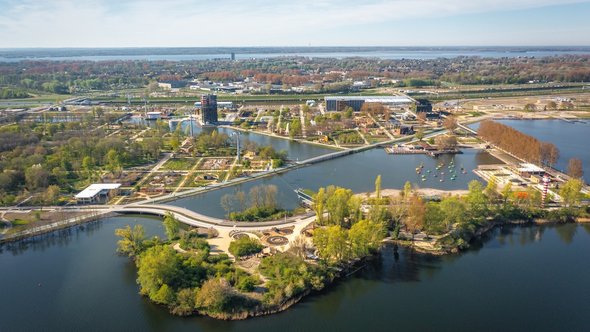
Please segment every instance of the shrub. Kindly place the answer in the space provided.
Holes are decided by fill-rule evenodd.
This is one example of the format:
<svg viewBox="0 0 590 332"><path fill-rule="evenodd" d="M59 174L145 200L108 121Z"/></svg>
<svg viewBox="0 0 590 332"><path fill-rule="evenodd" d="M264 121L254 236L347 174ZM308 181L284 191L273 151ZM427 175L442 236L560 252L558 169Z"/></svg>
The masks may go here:
<svg viewBox="0 0 590 332"><path fill-rule="evenodd" d="M247 256L258 253L265 247L257 240L253 239L249 237L243 237L231 242L229 247L229 251L233 256L240 257Z"/></svg>

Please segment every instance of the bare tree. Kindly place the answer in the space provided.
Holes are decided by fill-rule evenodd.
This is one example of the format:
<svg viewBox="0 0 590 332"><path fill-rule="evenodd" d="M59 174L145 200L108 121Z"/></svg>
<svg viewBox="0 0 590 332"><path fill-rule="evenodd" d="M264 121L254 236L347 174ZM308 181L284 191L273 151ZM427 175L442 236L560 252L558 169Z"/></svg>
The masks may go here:
<svg viewBox="0 0 590 332"><path fill-rule="evenodd" d="M574 178L582 178L583 174L584 174L583 169L583 165L581 160L576 158L570 158L568 164L568 175Z"/></svg>

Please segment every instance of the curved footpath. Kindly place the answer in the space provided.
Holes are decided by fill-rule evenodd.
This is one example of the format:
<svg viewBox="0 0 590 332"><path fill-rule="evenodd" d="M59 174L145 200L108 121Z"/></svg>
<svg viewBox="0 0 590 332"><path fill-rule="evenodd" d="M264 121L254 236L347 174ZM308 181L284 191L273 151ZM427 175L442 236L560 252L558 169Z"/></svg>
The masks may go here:
<svg viewBox="0 0 590 332"><path fill-rule="evenodd" d="M266 230L273 227L286 227L293 226L299 228L306 225L315 220L315 213L311 212L306 214L271 221L261 222L234 222L201 214L185 208L175 206L160 204L129 204L131 205L111 206L90 206L64 209L61 207L45 207L49 210L54 209L58 210L87 211L88 215L80 216L71 218L51 224L36 227L17 233L0 237L0 243L18 240L28 237L47 233L52 231L69 227L86 222L92 221L118 214L145 214L163 216L170 213L181 222L190 226L208 228L214 228L221 233L234 232L250 232Z"/></svg>

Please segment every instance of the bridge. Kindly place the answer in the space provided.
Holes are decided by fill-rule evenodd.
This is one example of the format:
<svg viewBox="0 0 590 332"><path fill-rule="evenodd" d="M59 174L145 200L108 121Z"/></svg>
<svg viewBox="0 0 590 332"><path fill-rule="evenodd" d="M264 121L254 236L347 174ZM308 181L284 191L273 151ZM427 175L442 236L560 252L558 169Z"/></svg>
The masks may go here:
<svg viewBox="0 0 590 332"><path fill-rule="evenodd" d="M282 227L295 225L304 222L309 222L309 218L315 218L315 213L311 212L306 214L271 221L259 222L236 222L204 215L189 209L176 206L159 204L149 205L135 205L114 206L108 211L123 214L147 214L160 216L164 216L169 213L173 215L177 220L190 226L207 228L226 229L241 231L258 231L267 229L278 226Z"/></svg>
<svg viewBox="0 0 590 332"><path fill-rule="evenodd" d="M204 215L182 207L160 204L139 204L135 203L126 205L115 205L107 206L95 205L68 207L54 206L44 207L44 210L49 211L51 210L69 212L87 212L87 215L79 216L74 217L51 224L39 226L3 237L0 236L0 243L21 239L27 237L46 233L114 215L121 214L142 214L153 215L163 217L169 213L173 215L178 221L190 226L205 228L213 228L226 235L229 232L249 232L262 231L277 227L285 227L294 226L298 228L302 228L315 220L315 213L311 212L304 214L270 221L258 222L236 222ZM17 211L25 212L31 210L31 207L6 207L0 208L0 212Z"/></svg>

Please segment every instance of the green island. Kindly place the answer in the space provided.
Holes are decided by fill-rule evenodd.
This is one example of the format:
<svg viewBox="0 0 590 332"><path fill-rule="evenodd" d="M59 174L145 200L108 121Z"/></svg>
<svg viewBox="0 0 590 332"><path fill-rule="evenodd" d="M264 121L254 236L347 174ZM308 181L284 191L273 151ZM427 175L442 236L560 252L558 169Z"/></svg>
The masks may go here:
<svg viewBox="0 0 590 332"><path fill-rule="evenodd" d="M526 196L506 185L500 193L492 180L485 187L477 180L471 181L465 195L448 195L435 199L425 197L408 182L401 191L385 190L392 193L385 197L381 188L381 175L375 180L375 191L369 195L354 194L352 190L335 186L320 189L314 194L312 208L317 218L283 251L262 253L265 246L256 238L243 233L229 244L229 254L212 253L207 238L212 235L193 229L181 230L180 223L169 213L162 222L168 239L151 238L147 239L141 226L118 229L115 234L120 237L118 252L132 258L136 263L140 294L168 308L172 314L184 316L195 314L205 315L220 319L231 320L270 314L285 310L308 294L320 291L339 277L347 275L363 265L363 261L378 253L383 241L392 241L398 245L411 246L420 251L435 254L451 254L467 248L473 239L502 224L537 222L573 222L578 218L589 218L590 209L580 205L582 181L578 179L568 180L558 192L565 202L562 208L548 209L541 208L541 196L536 190L530 190ZM245 211L268 208L273 205L276 188L254 187L253 207L245 207Z"/></svg>

